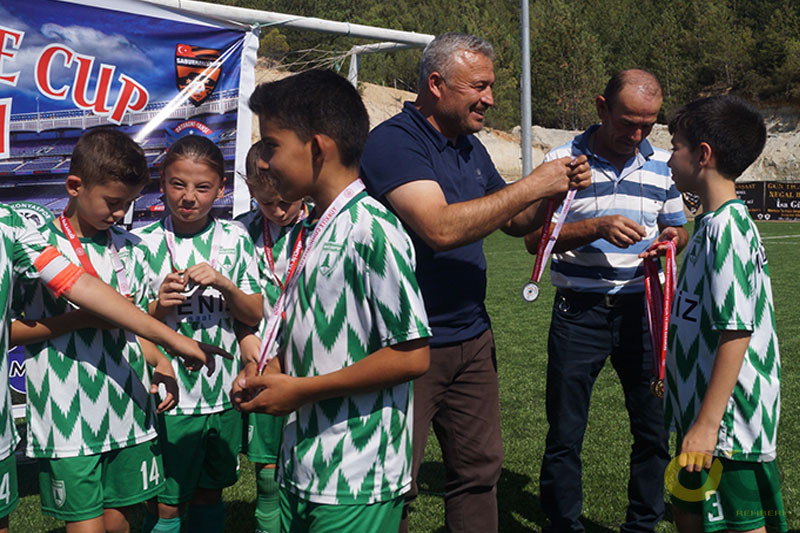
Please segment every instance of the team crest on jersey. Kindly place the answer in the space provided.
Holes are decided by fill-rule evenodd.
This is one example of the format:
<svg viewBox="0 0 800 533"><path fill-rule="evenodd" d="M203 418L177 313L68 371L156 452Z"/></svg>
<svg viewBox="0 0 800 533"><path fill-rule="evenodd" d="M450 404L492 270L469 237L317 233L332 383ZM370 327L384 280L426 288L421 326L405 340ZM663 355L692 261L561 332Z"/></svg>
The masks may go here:
<svg viewBox="0 0 800 533"><path fill-rule="evenodd" d="M212 94L216 87L221 73L221 64L215 64L221 54L219 50L184 44L177 44L175 56L176 78L177 87L180 92L193 82L197 84L196 88L189 95L189 99L195 106L199 106Z"/></svg>
<svg viewBox="0 0 800 533"><path fill-rule="evenodd" d="M698 253L698 245L694 244L691 249L689 253L689 258L690 260L693 264L697 262L699 256Z"/></svg>
<svg viewBox="0 0 800 533"><path fill-rule="evenodd" d="M322 247L321 259L318 267L321 274L327 277L332 273L342 254L343 244L325 242Z"/></svg>
<svg viewBox="0 0 800 533"><path fill-rule="evenodd" d="M66 489L65 484L63 480L59 480L53 479L51 482L51 488L54 501L57 507L60 508L64 505L66 498Z"/></svg>

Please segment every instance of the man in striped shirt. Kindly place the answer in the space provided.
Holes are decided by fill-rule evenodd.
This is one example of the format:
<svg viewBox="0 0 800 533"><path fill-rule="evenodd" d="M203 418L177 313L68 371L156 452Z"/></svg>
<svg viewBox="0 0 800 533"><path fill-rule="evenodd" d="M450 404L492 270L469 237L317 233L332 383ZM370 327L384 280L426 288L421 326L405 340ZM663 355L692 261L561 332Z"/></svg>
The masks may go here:
<svg viewBox="0 0 800 533"><path fill-rule="evenodd" d="M554 249L550 278L557 290L549 332L546 405L549 428L540 477L542 507L554 531L583 531L579 518L582 504L581 463L580 455L594 381L609 356L624 389L634 442L631 455L628 512L620 531L652 531L664 512L661 476L669 458L661 401L650 393L653 360L646 320L642 259L637 256L657 240L674 239L680 251L689 238L682 226L686 222L681 198L672 181L667 162L670 153L654 148L646 139L656 121L662 102L661 86L652 74L639 70L626 70L613 76L596 102L600 123L548 153L545 160L586 154L592 168L592 185L577 193ZM542 230L526 236L526 248L535 255Z"/></svg>

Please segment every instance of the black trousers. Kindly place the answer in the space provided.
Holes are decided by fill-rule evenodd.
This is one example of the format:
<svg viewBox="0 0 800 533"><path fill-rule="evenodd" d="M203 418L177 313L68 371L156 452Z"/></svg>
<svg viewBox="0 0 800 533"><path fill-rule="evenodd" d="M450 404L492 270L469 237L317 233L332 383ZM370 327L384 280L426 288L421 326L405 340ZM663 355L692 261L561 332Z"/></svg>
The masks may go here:
<svg viewBox="0 0 800 533"><path fill-rule="evenodd" d="M652 531L664 514L663 473L670 458L663 418L663 402L650 393L652 358L643 293L615 296L559 291L554 300L548 346L546 409L549 426L540 477L541 504L555 531L584 531L579 519L582 508L582 473L581 452L588 416L591 392L597 377L609 356L622 384L634 442L630 457L630 477L627 489L629 504L622 531Z"/></svg>

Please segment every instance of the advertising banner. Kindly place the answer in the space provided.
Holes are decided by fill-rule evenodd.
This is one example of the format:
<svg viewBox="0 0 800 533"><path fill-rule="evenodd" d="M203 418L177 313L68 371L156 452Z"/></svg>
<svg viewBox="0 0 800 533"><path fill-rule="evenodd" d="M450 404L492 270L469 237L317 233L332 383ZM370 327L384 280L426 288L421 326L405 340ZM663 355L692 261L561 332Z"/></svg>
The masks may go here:
<svg viewBox="0 0 800 533"><path fill-rule="evenodd" d="M736 183L736 192L738 199L744 202L748 209L750 215L753 220L764 220L764 182L750 182L746 183Z"/></svg>
<svg viewBox="0 0 800 533"><path fill-rule="evenodd" d="M0 202L11 205L38 226L63 210L68 200L63 183L69 171L71 150L83 132L96 127L118 127L143 147L150 167L151 180L124 220L135 227L163 217L164 206L159 189L159 164L172 142L184 135L204 135L219 145L226 161L226 194L215 205L215 215L229 217L249 209L249 194L243 181L245 156L251 141L252 118L246 103L254 87L254 70L258 41L256 30L229 22L205 18L139 0L100 1L4 0L0 6ZM16 350L10 354L10 375L16 405L25 390L23 352Z"/></svg>
<svg viewBox="0 0 800 533"><path fill-rule="evenodd" d="M138 0L97 1L7 0L0 5L0 203L33 202L58 215L65 205L64 179L68 173L71 149L84 131L96 127L117 127L143 146L151 169L151 183L136 201L126 221L135 227L161 217L164 208L158 186L158 166L170 144L183 135L203 135L217 142L226 158L226 196L215 204L217 214L228 216L249 209L249 197L243 183L235 188L236 175L244 171L244 155L250 143L252 121L246 102L254 87L254 69L258 39L250 28L228 22L191 16L179 11Z"/></svg>
<svg viewBox="0 0 800 533"><path fill-rule="evenodd" d="M800 219L800 183L765 182L764 185L765 189L764 200L764 220L795 220Z"/></svg>

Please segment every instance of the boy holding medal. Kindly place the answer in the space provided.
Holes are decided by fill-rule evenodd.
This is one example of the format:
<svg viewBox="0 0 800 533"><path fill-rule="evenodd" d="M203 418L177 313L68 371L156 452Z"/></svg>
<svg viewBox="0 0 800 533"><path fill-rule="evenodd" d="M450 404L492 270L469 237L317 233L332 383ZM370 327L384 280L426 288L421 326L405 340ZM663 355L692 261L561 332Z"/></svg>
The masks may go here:
<svg viewBox="0 0 800 533"><path fill-rule="evenodd" d="M410 381L427 371L429 361L427 317L414 274L415 259L412 243L395 216L365 192L357 171L369 127L366 110L354 86L331 71L313 70L258 87L250 99L251 108L259 115L264 161L281 197L294 203L309 195L316 205L307 219L295 226L288 242L301 244L301 249L293 245L288 268L292 273L268 319L272 325L285 313L281 354L271 359L262 375L240 374L232 392L243 410L286 415L278 469L282 531L397 531L405 493L410 489L413 403ZM271 354L274 330L269 324L262 352L262 362Z"/></svg>
<svg viewBox="0 0 800 533"><path fill-rule="evenodd" d="M257 208L235 219L244 224L253 241L262 271L263 293L265 307L269 313L275 304L288 277L288 255L281 253L294 226L308 215L308 207L301 201L287 202L281 198L268 176L267 165L259 156L262 147L260 142L251 146L246 158L246 182L251 196L257 204ZM278 490L275 473L284 418L262 413L250 413L244 440L248 459L255 465L257 496L255 514L257 525L256 533L280 531L280 518L278 502ZM257 334L249 334L240 340L243 361L254 370L259 360L261 340L266 332L266 320L263 320Z"/></svg>
<svg viewBox="0 0 800 533"><path fill-rule="evenodd" d="M672 491L676 527L682 532L731 530L738 531L765 531L765 524L779 531L787 531L776 458L776 442L780 403L780 361L769 270L760 235L743 202L737 199L734 180L758 157L765 143L766 129L761 115L748 103L731 96L716 96L691 102L676 112L669 123L673 149L669 164L677 190L697 193L702 201L703 214L695 219L695 229L684 256L672 310L666 366L665 419L678 435L679 490ZM685 498L686 490L700 497ZM668 470L668 484L676 476Z"/></svg>
<svg viewBox="0 0 800 533"><path fill-rule="evenodd" d="M28 456L39 459L40 494L44 513L66 521L68 532L127 531L129 508L161 491L163 479L160 448L157 439L156 414L174 406L178 396L171 364L155 346L89 312L73 309L56 291L48 292L31 278L15 287L15 301L26 318L12 323L11 343L26 345ZM94 129L83 135L74 148L66 187L70 200L61 216L46 225L41 231L54 254L59 252L93 276L109 284L138 306L146 308L147 290L142 269L147 261L147 252L137 247L140 241L114 223L121 218L150 178L143 150L124 134L112 129ZM167 328L133 309L115 295L95 294L88 307L95 313L104 300L116 311L99 313L128 328L134 320L150 322L167 333L166 338L178 337ZM170 392L157 408L152 397L162 381ZM152 381L144 363L156 366ZM121 320L120 315L129 315L130 320Z"/></svg>

